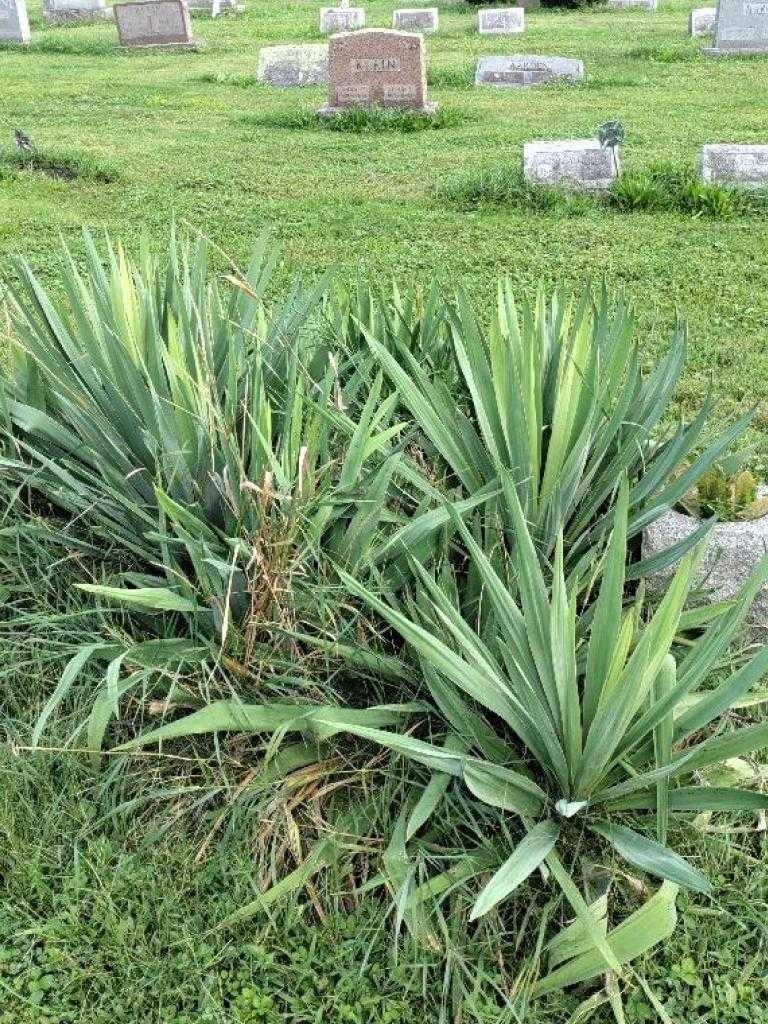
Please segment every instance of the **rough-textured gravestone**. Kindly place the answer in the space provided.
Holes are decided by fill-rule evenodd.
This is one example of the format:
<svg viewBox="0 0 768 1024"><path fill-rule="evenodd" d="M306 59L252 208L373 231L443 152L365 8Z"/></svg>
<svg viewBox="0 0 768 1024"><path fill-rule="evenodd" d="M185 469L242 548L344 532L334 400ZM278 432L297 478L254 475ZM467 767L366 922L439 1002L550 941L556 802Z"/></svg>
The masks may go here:
<svg viewBox="0 0 768 1024"><path fill-rule="evenodd" d="M524 144L523 158L524 176L526 180L539 185L557 186L590 190L604 190L610 188L618 174L618 159L610 149L602 147L597 139L537 141Z"/></svg>
<svg viewBox="0 0 768 1024"><path fill-rule="evenodd" d="M347 5L339 5L341 6L322 8L320 14L320 31L324 34L329 34L352 31L364 28L365 24L365 9L358 7L351 7Z"/></svg>
<svg viewBox="0 0 768 1024"><path fill-rule="evenodd" d="M0 42L9 42L25 44L30 43L30 31L25 0L0 0Z"/></svg>
<svg viewBox="0 0 768 1024"><path fill-rule="evenodd" d="M694 9L690 14L689 27L690 36L695 37L709 34L713 31L715 22L717 9L715 7Z"/></svg>
<svg viewBox="0 0 768 1024"><path fill-rule="evenodd" d="M439 9L433 8L400 9L393 12L393 28L398 30L416 32L433 33L438 31L439 21Z"/></svg>
<svg viewBox="0 0 768 1024"><path fill-rule="evenodd" d="M258 80L267 84L290 87L297 86L324 85L328 83L328 44L285 45L262 48L259 54L257 76Z"/></svg>
<svg viewBox="0 0 768 1024"><path fill-rule="evenodd" d="M563 57L519 54L489 57L479 59L476 74L476 85L491 85L499 87L523 87L537 85L559 80L582 81L584 77L584 66L582 61Z"/></svg>
<svg viewBox="0 0 768 1024"><path fill-rule="evenodd" d="M426 68L424 42L422 35L384 29L368 29L357 32L339 34L331 38L329 46L329 103L320 111L320 115L331 115L350 108L372 106L407 109L434 114L438 105L427 102Z"/></svg>
<svg viewBox="0 0 768 1024"><path fill-rule="evenodd" d="M142 2L131 2L115 4L114 9L120 43L123 47L139 47L162 46L173 48L196 48L199 44L192 35L190 18L186 0L142 0Z"/></svg>
<svg viewBox="0 0 768 1024"><path fill-rule="evenodd" d="M768 0L719 0L715 25L714 47L703 50L705 54L715 56L733 54L768 53Z"/></svg>
<svg viewBox="0 0 768 1024"><path fill-rule="evenodd" d="M658 0L607 0L607 6L614 9L623 9L638 8L652 11L656 11L658 7Z"/></svg>
<svg viewBox="0 0 768 1024"><path fill-rule="evenodd" d="M716 523L703 542L704 551L694 575L693 592L713 602L734 600L740 595L768 549L768 516L754 520ZM700 519L669 509L643 532L642 558L650 558L687 539L701 524ZM746 616L747 640L764 644L768 639L768 586L762 586ZM655 594L665 594L678 565L674 565L647 578L648 589ZM758 495L765 496L762 488Z"/></svg>
<svg viewBox="0 0 768 1024"><path fill-rule="evenodd" d="M709 144L702 147L700 165L701 177L704 181L747 188L768 188L768 145Z"/></svg>
<svg viewBox="0 0 768 1024"><path fill-rule="evenodd" d="M43 17L45 22L51 24L58 24L74 21L78 22L98 20L109 20L114 17L112 8L106 6L105 0L43 0Z"/></svg>
<svg viewBox="0 0 768 1024"><path fill-rule="evenodd" d="M478 10L478 30L480 34L517 34L523 32L525 27L525 9L521 6L504 8L482 9Z"/></svg>

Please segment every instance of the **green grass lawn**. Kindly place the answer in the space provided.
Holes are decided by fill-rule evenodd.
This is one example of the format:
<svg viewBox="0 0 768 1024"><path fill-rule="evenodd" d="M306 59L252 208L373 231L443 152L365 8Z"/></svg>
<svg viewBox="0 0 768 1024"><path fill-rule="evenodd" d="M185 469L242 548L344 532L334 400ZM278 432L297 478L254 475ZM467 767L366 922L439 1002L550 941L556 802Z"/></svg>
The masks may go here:
<svg viewBox="0 0 768 1024"><path fill-rule="evenodd" d="M720 222L671 214L585 212L582 216L489 208L463 213L435 197L435 189L480 168L520 164L522 144L527 139L592 136L600 123L617 117L628 128L622 163L630 170L661 159L691 165L704 142L768 140L768 108L764 101L767 58L708 61L699 52L703 42L687 38L688 3L664 0L658 13L595 10L529 14L526 34L505 39L476 35L473 12L460 3L441 9L441 33L427 42L432 97L464 117L458 125L433 132L358 135L280 126L322 105L323 88L277 90L254 82L260 45L318 39L318 5L301 0L250 0L245 16L195 20L195 31L207 44L200 53L120 53L114 26L43 28L38 3L31 3L33 45L1 52L5 88L0 137L5 144L18 125L42 148L88 156L114 169L120 177L110 185L90 181L58 182L27 172L0 181L0 256L20 251L43 270L54 270L53 242L60 232L77 248L80 226L103 226L134 243L142 231L159 240L171 216L199 227L236 259L244 257L255 235L269 226L283 242L286 271L310 274L334 265L347 275L364 269L382 280L465 282L477 298L489 296L497 274L507 274L522 287L556 279L571 284L603 276L633 296L648 345L665 340L677 310L690 322L692 350L683 400L710 387L733 403L763 402L768 394L768 353L765 344L768 221L754 218ZM582 57L586 68L585 85L523 90L497 90L472 86L476 57L506 51ZM393 3L374 0L366 6L369 26L390 25Z"/></svg>
<svg viewBox="0 0 768 1024"><path fill-rule="evenodd" d="M346 278L361 271L382 281L464 283L478 303L490 300L498 274L508 274L522 290L559 280L570 286L603 277L633 297L648 361L668 337L678 312L690 323L691 349L680 403L696 406L710 386L727 409L764 404L753 431L757 464L768 467L768 264L768 220L755 217L726 220L586 208L578 215L487 206L466 212L440 198L439 189L483 168L518 167L526 139L592 136L603 121L619 118L628 130L621 162L630 171L660 160L691 166L704 142L768 142L767 57L711 61L699 56L703 41L687 39L688 2L664 0L658 13L609 11L532 12L525 35L503 39L476 35L473 11L458 2L441 8L441 32L427 43L431 97L452 113L440 130L357 134L300 126L323 103L324 89L273 90L254 81L259 46L290 41L318 41L318 5L304 0L249 0L246 15L194 22L206 45L200 53L120 53L112 25L44 28L39 3L31 4L32 46L0 49L3 104L0 123L0 265L19 252L51 283L58 269L60 234L78 253L81 227L106 228L136 249L143 234L160 250L171 218L201 229L235 260L244 260L256 236L268 227L283 244L282 278L337 268ZM329 878L324 922L295 909L222 935L211 929L258 890L250 831L214 844L198 865L201 837L176 824L172 801L122 817L111 812L130 789L107 764L96 778L87 761L58 753L31 756L6 744L0 755L0 1024L278 1024L394 1024L445 1019L481 1024L510 1020L486 994L507 984L536 944L535 931L528 931L522 951L505 935L498 950L479 945L471 963L454 962L452 978L481 967L488 985L465 999L460 1018L440 966L411 949L393 967L391 934L374 909L354 913ZM764 1024L768 1019L766 977L768 878L760 834L697 834L692 828L680 843L717 885L717 899L680 898L681 923L670 942L638 966L677 1024ZM0 733L22 746L62 667L63 653L43 638L23 656L0 641ZM517 91L473 87L476 57L507 52L554 54L584 59L586 84ZM25 129L42 152L78 159L84 176L65 182L12 166L10 139L15 127ZM564 1024L584 994L576 992L530 1011L527 1024ZM656 1020L640 987L629 997L628 1024ZM368 26L390 26L393 2L366 3ZM48 742L64 741L70 724L64 719ZM12 583L0 574L0 606Z"/></svg>

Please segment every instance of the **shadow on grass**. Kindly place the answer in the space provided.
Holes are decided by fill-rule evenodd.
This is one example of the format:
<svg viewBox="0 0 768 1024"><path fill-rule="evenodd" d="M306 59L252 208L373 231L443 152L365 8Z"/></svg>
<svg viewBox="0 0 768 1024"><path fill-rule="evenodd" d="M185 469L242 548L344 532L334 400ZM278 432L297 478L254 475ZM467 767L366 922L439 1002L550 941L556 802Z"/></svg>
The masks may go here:
<svg viewBox="0 0 768 1024"><path fill-rule="evenodd" d="M525 180L521 170L503 167L484 169L439 187L435 192L436 198L461 210L468 211L493 206L541 212L556 211L566 216L581 216L591 211L600 210L628 213L641 212L653 213L672 212L698 218L725 220L737 217L768 218L768 189L753 190L703 182L698 179L693 168L660 163L651 165L645 170L622 174L609 191L598 193L541 186Z"/></svg>
<svg viewBox="0 0 768 1024"><path fill-rule="evenodd" d="M7 180L25 172L41 174L57 181L83 180L107 184L115 182L120 177L114 168L102 161L87 155L75 153L71 151L45 151L35 149L31 152L12 150L0 151L0 175Z"/></svg>
<svg viewBox="0 0 768 1024"><path fill-rule="evenodd" d="M340 113L321 117L314 111L282 112L260 115L247 115L236 119L236 123L245 126L279 128L295 131L308 130L342 132L355 134L400 133L407 134L427 130L436 130L453 127L468 120L467 114L453 108L440 108L434 115L415 111L369 107L352 109Z"/></svg>

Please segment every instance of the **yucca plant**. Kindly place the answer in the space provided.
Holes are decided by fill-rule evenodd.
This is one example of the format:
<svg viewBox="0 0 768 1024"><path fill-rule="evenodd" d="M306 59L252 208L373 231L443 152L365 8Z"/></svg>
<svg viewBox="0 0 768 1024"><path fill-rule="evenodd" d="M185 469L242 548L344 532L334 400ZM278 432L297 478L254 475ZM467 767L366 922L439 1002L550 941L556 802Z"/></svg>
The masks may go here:
<svg viewBox="0 0 768 1024"><path fill-rule="evenodd" d="M345 586L400 634L416 659L446 733L442 742L429 739L368 727L336 709L327 719L320 708L296 716L292 726L301 730L304 714L309 732L323 726L354 734L428 767L433 777L390 848L390 860L402 869L405 844L424 827L456 784L466 788L459 807L476 800L480 808L502 810L510 821L503 834L519 837L477 896L471 916L477 919L504 901L538 868L547 869L572 905L582 928L581 946L595 975L608 968L617 971L643 944L621 927L606 937L606 923L585 900L562 855L578 848L586 832L596 845L606 844L635 868L665 880L654 936L664 931L678 885L703 893L711 891L706 877L667 844L670 818L693 811L753 811L768 808L768 795L750 790L701 785L699 770L768 745L768 723L729 730L724 716L768 671L767 647L710 690L702 686L722 659L755 594L768 576L768 557L746 591L682 654L673 646L696 565L697 552L686 554L658 608L645 617L641 593L629 607L624 606L629 484L621 485L597 600L586 621L579 626L578 582L566 583L562 534L557 540L550 588L514 490L511 498L519 594L514 598L459 516L454 521L468 556L481 576L489 612L482 630L459 613L454 587L416 566L422 590L404 611L343 572ZM196 733L228 729L272 732L273 725L257 714L252 723L233 706L221 706L215 714L209 708L155 730L129 745L133 747ZM425 898L401 872L407 882L399 896L401 914L411 913ZM656 839L627 826L625 812L649 813ZM464 878L489 870L488 857L466 858ZM423 886L434 894L457 881L456 869Z"/></svg>
<svg viewBox="0 0 768 1024"><path fill-rule="evenodd" d="M597 600L587 625L578 626L578 584L566 584L562 535L557 538L550 591L519 503L512 492L510 505L515 533L519 597L514 599L482 550L458 517L455 524L466 550L482 578L491 621L481 633L462 617L448 587L418 568L423 590L406 615L345 573L345 585L401 634L419 661L423 677L449 729L444 745L375 730L352 730L430 768L441 783L430 786L428 812L441 799L451 781L461 781L476 800L514 814L524 836L479 893L472 913L477 918L508 897L539 866L546 863L612 968L616 958L590 923L583 899L564 869L558 848L567 850L584 829L639 869L695 891L709 892L708 880L667 845L668 823L673 814L703 810L753 810L768 807L766 794L697 785L699 769L768 745L768 726L764 722L729 732L722 716L768 673L768 651L766 647L712 690L702 689L768 574L768 558L738 602L710 626L685 653L675 656L672 647L692 580L697 554L685 556L657 610L644 622L640 595L630 608L623 607L629 491L626 481L621 488ZM658 838L650 839L615 818L619 811L651 811Z"/></svg>
<svg viewBox="0 0 768 1024"><path fill-rule="evenodd" d="M489 513L496 512L510 541L514 538L513 491L523 508L537 552L546 566L562 533L566 573L589 561L609 528L618 482L624 474L630 481L628 536L633 537L681 498L745 429L752 414L747 414L704 444L711 404L708 400L690 423L666 426L685 359L685 332L678 326L668 350L649 373L643 373L630 310L621 303L613 310L606 291L569 298L556 291L549 299L541 290L534 302L516 303L509 280L499 284L497 308L487 331L478 320L465 293L460 292L447 311L460 387L449 387L422 359L397 340L365 329L366 340L421 430L431 470L471 497L495 482L502 494L486 503ZM679 547L650 565L633 567L634 577L678 559L684 551ZM694 546L698 536L692 536L686 544ZM685 462L685 471L674 473Z"/></svg>

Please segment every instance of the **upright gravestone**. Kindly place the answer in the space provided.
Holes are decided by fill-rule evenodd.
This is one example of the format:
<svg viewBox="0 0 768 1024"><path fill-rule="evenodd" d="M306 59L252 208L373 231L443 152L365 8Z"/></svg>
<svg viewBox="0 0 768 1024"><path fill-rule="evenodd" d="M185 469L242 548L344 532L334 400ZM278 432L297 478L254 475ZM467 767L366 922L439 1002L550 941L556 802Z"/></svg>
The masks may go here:
<svg viewBox="0 0 768 1024"><path fill-rule="evenodd" d="M257 76L258 80L266 84L284 87L318 85L328 84L328 44L283 45L262 48L259 53Z"/></svg>
<svg viewBox="0 0 768 1024"><path fill-rule="evenodd" d="M706 182L748 188L768 188L768 145L709 144L702 147L701 156L701 178Z"/></svg>
<svg viewBox="0 0 768 1024"><path fill-rule="evenodd" d="M190 18L186 0L141 0L141 2L130 2L115 4L114 9L120 43L123 47L162 47L186 49L198 48L199 44L192 34Z"/></svg>
<svg viewBox="0 0 768 1024"><path fill-rule="evenodd" d="M559 80L578 82L584 79L584 66L582 61L564 57L518 54L507 56L496 56L481 58L478 62L475 81L475 85L488 85L505 88L525 87L545 84Z"/></svg>
<svg viewBox="0 0 768 1024"><path fill-rule="evenodd" d="M365 24L365 12L364 8L349 6L349 0L342 0L337 6L321 8L320 17L320 32L324 34L352 31L364 28Z"/></svg>
<svg viewBox="0 0 768 1024"><path fill-rule="evenodd" d="M26 44L30 43L30 31L25 0L0 0L0 42L8 42Z"/></svg>
<svg viewBox="0 0 768 1024"><path fill-rule="evenodd" d="M515 34L523 32L525 27L525 9L521 6L504 8L482 9L478 10L478 30L480 34Z"/></svg>
<svg viewBox="0 0 768 1024"><path fill-rule="evenodd" d="M187 0L190 13L206 15L212 17L216 17L222 14L229 13L244 13L246 4L237 2L237 0Z"/></svg>
<svg viewBox="0 0 768 1024"><path fill-rule="evenodd" d="M689 33L691 37L695 37L710 34L713 30L716 17L716 7L709 8L698 8L693 10L690 15L689 24Z"/></svg>
<svg viewBox="0 0 768 1024"><path fill-rule="evenodd" d="M705 54L715 56L734 54L768 53L768 0L719 0L715 24L714 47L703 49Z"/></svg>
<svg viewBox="0 0 768 1024"><path fill-rule="evenodd" d="M658 7L658 0L608 0L607 4L609 8L618 9L625 9L638 8L652 11L656 11Z"/></svg>
<svg viewBox="0 0 768 1024"><path fill-rule="evenodd" d="M439 9L434 7L430 8L398 9L393 12L393 28L398 30L428 33L438 32L439 20Z"/></svg>
<svg viewBox="0 0 768 1024"><path fill-rule="evenodd" d="M113 18L113 10L107 6L105 0L43 0L43 15L44 21L50 24L60 24L68 22L78 22L102 20L108 20Z"/></svg>
<svg viewBox="0 0 768 1024"><path fill-rule="evenodd" d="M383 29L367 29L357 32L340 34L331 38L329 45L329 101L319 113L324 116L333 115L354 107L377 107L405 109L434 114L438 106L427 101L426 67L423 37L419 34Z"/></svg>
<svg viewBox="0 0 768 1024"><path fill-rule="evenodd" d="M524 143L523 162L525 179L537 185L561 187L597 191L609 189L618 175L618 158L612 150L603 147L597 139L579 139L575 140L540 141Z"/></svg>

